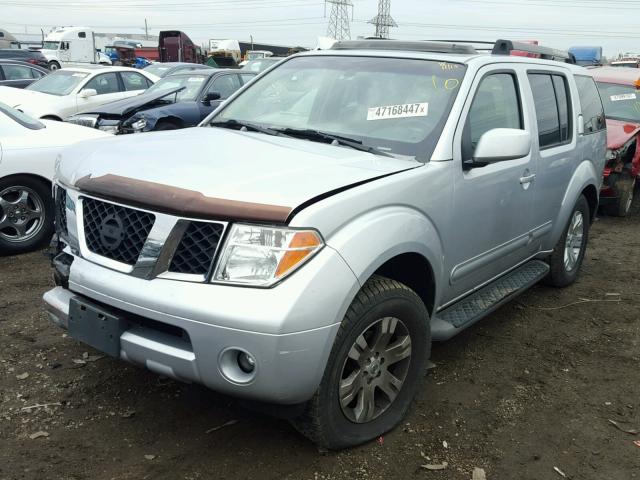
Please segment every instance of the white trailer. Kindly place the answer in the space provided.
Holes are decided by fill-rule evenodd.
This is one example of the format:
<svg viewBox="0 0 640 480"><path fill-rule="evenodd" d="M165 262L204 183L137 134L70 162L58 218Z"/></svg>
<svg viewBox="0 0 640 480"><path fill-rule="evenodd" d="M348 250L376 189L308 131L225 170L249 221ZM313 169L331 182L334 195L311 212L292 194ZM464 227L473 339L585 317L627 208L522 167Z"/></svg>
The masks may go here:
<svg viewBox="0 0 640 480"><path fill-rule="evenodd" d="M95 33L91 28L83 27L61 27L55 29L45 37L41 51L47 59L51 70L57 70L66 64L89 63L111 63L110 59L105 55L98 52L96 48Z"/></svg>

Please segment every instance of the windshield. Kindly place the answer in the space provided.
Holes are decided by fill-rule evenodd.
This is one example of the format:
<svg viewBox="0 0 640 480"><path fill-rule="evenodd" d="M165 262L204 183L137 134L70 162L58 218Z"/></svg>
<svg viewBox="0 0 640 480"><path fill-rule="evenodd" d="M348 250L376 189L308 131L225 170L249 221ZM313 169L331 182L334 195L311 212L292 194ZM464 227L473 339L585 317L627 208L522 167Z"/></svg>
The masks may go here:
<svg viewBox="0 0 640 480"><path fill-rule="evenodd" d="M203 75L171 75L160 80L146 91L147 94L156 94L156 93L182 87L185 87L185 89L177 93L177 97L176 101L192 101L196 99L200 91L202 86L208 77Z"/></svg>
<svg viewBox="0 0 640 480"><path fill-rule="evenodd" d="M309 56L294 58L284 62L262 77L251 82L244 92L211 119L212 123L236 120L270 128L310 129L350 138L388 153L422 159L430 158L456 96L466 69L462 64L411 59L341 56Z"/></svg>
<svg viewBox="0 0 640 480"><path fill-rule="evenodd" d="M10 107L4 103L0 102L0 113L4 114L22 126L32 130L38 130L46 127L45 125L33 118L24 113Z"/></svg>
<svg viewBox="0 0 640 480"><path fill-rule="evenodd" d="M43 44L42 49L53 50L58 50L60 42L56 41L44 41Z"/></svg>
<svg viewBox="0 0 640 480"><path fill-rule="evenodd" d="M602 99L606 118L640 123L640 91L633 86L600 82L596 82Z"/></svg>
<svg viewBox="0 0 640 480"><path fill-rule="evenodd" d="M280 58L261 58L263 59L251 60L242 68L252 72L259 73L263 71L277 63L283 59Z"/></svg>
<svg viewBox="0 0 640 480"><path fill-rule="evenodd" d="M70 94L76 87L80 83L88 76L88 74L71 70L58 70L43 77L39 80L26 87L26 89L48 94L60 96L64 96Z"/></svg>
<svg viewBox="0 0 640 480"><path fill-rule="evenodd" d="M152 64L146 67L145 68L144 70L150 73L160 77L167 72L173 67L165 65L164 65L160 63L155 63L157 64Z"/></svg>

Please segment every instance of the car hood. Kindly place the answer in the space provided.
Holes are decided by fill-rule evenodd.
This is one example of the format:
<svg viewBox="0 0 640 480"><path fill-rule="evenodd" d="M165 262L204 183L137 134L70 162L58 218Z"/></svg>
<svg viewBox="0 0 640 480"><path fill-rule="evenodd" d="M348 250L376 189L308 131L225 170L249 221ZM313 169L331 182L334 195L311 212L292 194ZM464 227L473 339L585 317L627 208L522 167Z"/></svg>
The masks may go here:
<svg viewBox="0 0 640 480"><path fill-rule="evenodd" d="M297 139L217 128L196 127L183 130L130 135L82 143L65 150L58 175L61 182L88 193L163 212L190 217L286 222L297 208L314 200L368 181L423 165L417 162L380 156L347 148Z"/></svg>
<svg viewBox="0 0 640 480"><path fill-rule="evenodd" d="M98 106L93 109L84 110L79 114L96 114L108 116L126 116L138 110L139 110L163 97L171 95L171 94L180 90L185 87L178 87L178 88L150 94L145 93L132 97L119 100Z"/></svg>
<svg viewBox="0 0 640 480"><path fill-rule="evenodd" d="M61 97L25 89L18 89L11 87L0 87L0 101L12 107L19 108L25 112L28 113L36 109L41 110L46 106L57 103Z"/></svg>
<svg viewBox="0 0 640 480"><path fill-rule="evenodd" d="M111 135L102 131L62 122L50 120L40 120L46 128L30 131L24 134L2 137L3 148L8 149L29 149L50 148L65 147L80 141L98 138L111 138Z"/></svg>
<svg viewBox="0 0 640 480"><path fill-rule="evenodd" d="M640 132L640 124L610 119L606 119L607 131L607 145L610 150L614 150L622 147L623 146L636 135Z"/></svg>

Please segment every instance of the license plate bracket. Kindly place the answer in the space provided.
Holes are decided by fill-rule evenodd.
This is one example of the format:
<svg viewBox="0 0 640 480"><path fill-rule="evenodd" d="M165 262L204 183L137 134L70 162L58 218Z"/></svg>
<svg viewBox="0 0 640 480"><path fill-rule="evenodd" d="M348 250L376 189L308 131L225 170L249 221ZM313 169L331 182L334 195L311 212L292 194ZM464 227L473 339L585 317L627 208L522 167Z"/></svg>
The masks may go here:
<svg viewBox="0 0 640 480"><path fill-rule="evenodd" d="M120 337L127 327L127 320L121 316L102 307L75 297L70 300L68 323L68 330L71 337L109 355L117 358L120 357Z"/></svg>

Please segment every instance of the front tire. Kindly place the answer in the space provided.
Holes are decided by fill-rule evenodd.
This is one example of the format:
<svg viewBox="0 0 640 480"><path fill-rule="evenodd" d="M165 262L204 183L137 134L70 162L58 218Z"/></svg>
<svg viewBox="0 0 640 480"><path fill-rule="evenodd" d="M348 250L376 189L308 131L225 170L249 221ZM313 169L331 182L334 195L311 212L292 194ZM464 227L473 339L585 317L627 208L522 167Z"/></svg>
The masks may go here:
<svg viewBox="0 0 640 480"><path fill-rule="evenodd" d="M589 205L584 195L581 195L578 199L569 218L567 225L547 262L549 263L550 271L544 282L549 285L557 287L564 287L574 283L577 277L585 255L589 235L590 219L591 218Z"/></svg>
<svg viewBox="0 0 640 480"><path fill-rule="evenodd" d="M429 316L422 300L408 287L396 281L380 276L373 276L362 288L348 309L337 335L319 388L307 405L303 415L293 420L294 427L322 448L339 449L354 446L376 438L397 426L403 419L414 397L423 377L431 346Z"/></svg>
<svg viewBox="0 0 640 480"><path fill-rule="evenodd" d="M618 198L614 204L608 205L605 212L612 216L625 217L629 213L633 200L635 184L635 178L631 174L627 172L628 173L616 174L616 178L611 178L613 184L613 188Z"/></svg>
<svg viewBox="0 0 640 480"><path fill-rule="evenodd" d="M27 176L14 176L0 180L0 255L11 255L31 251L46 245L52 237L54 229L54 207L50 187L43 182Z"/></svg>
<svg viewBox="0 0 640 480"><path fill-rule="evenodd" d="M56 61L50 61L48 65L49 65L49 70L51 71L55 71L60 69L61 67L60 63L59 63Z"/></svg>

